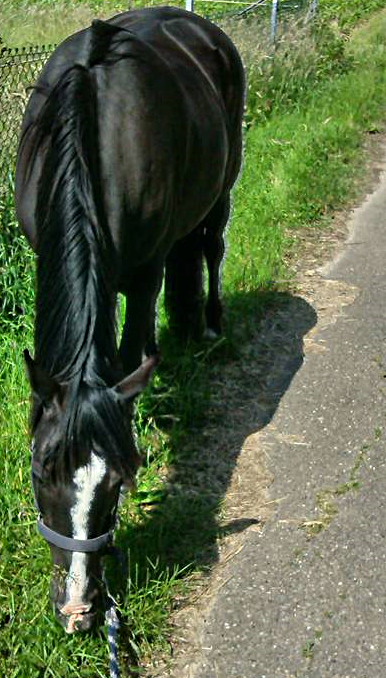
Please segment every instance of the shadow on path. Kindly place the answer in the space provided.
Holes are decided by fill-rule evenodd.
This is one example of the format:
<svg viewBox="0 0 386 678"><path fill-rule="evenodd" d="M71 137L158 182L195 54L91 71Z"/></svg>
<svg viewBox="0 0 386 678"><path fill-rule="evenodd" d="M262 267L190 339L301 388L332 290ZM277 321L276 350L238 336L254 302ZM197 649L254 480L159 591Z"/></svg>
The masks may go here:
<svg viewBox="0 0 386 678"><path fill-rule="evenodd" d="M317 317L313 308L303 299L287 293L275 293L261 318L261 294L227 296L226 301L229 331L227 339L221 340L216 347L193 347L175 361L175 349L165 348L160 381L167 384L173 395L172 420L165 415L170 404L156 389L148 395L150 406L155 403L155 418L158 427L170 436L172 465L167 469L162 501L143 513L141 521L120 527L118 542L122 548L130 548L131 566L146 569L146 560L157 563L157 571L193 565L202 569L210 568L218 559L217 537L242 531L256 521L249 516L231 520L225 525L219 525L219 511L230 483L243 443L249 435L262 429L271 421L282 398L303 361L303 338L316 323ZM186 399L192 400L187 409ZM238 318L238 330L234 319ZM157 404L161 398L162 408Z"/></svg>

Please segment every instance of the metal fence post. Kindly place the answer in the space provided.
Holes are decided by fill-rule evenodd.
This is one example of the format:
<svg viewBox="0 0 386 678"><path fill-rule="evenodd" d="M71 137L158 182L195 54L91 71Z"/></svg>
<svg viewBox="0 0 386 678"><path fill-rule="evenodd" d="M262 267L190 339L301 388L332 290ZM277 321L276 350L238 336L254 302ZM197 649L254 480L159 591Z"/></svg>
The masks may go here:
<svg viewBox="0 0 386 678"><path fill-rule="evenodd" d="M318 9L319 1L320 0L311 0L307 16L307 21L313 20L314 19Z"/></svg>
<svg viewBox="0 0 386 678"><path fill-rule="evenodd" d="M272 0L271 26L271 40L273 44L275 44L277 29L277 22L278 14L279 0Z"/></svg>

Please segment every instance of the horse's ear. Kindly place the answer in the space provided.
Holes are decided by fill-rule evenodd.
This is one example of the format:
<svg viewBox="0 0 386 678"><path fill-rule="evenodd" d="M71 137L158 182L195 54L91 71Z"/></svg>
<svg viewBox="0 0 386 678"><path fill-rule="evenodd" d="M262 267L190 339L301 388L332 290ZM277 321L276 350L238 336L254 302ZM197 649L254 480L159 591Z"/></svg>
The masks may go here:
<svg viewBox="0 0 386 678"><path fill-rule="evenodd" d="M114 391L121 397L126 400L132 398L142 392L149 382L153 372L159 362L159 356L150 356L132 373L121 381L114 387Z"/></svg>
<svg viewBox="0 0 386 678"><path fill-rule="evenodd" d="M55 396L59 394L60 386L54 379L44 372L35 360L30 355L27 349L23 351L26 364L28 377L34 394L45 404L51 403Z"/></svg>

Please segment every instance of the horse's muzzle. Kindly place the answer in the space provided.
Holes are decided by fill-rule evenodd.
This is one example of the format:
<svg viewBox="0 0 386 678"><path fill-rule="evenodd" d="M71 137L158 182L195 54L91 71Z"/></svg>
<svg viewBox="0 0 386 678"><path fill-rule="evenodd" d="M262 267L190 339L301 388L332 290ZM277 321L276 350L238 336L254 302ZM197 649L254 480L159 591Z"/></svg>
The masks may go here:
<svg viewBox="0 0 386 678"><path fill-rule="evenodd" d="M66 633L71 634L77 631L86 632L91 630L95 625L98 615L98 611L80 611L69 614L63 614L59 608L55 606L55 614L57 619L66 632Z"/></svg>

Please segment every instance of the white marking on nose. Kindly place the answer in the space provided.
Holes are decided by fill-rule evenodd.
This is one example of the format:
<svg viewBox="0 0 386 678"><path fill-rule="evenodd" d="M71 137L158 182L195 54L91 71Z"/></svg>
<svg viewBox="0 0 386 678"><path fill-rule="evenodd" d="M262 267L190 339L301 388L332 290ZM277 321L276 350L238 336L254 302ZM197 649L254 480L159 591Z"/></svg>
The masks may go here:
<svg viewBox="0 0 386 678"><path fill-rule="evenodd" d="M77 469L74 478L76 489L75 502L71 510L71 516L73 528L73 538L78 539L88 539L88 523L90 510L96 489L106 473L106 465L100 457L92 453L88 464ZM89 611L91 605L83 602L87 587L86 565L87 553L73 552L71 562L66 581L66 603L60 611L64 614L75 614Z"/></svg>
<svg viewBox="0 0 386 678"><path fill-rule="evenodd" d="M85 604L77 604L75 600L75 603L69 602L62 607L60 611L63 615L80 618L82 617L82 615L90 611L92 605L91 603Z"/></svg>

